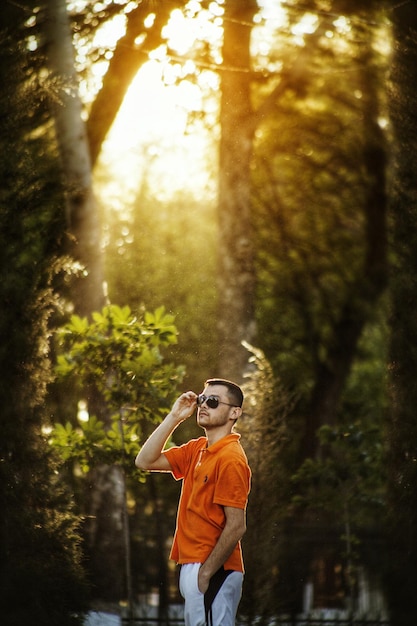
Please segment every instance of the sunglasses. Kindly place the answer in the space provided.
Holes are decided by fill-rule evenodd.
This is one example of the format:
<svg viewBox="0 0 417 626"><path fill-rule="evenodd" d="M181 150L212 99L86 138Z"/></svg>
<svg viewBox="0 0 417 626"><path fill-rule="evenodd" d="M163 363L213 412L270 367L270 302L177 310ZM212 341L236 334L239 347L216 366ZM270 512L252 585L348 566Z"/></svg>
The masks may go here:
<svg viewBox="0 0 417 626"><path fill-rule="evenodd" d="M228 406L236 407L238 405L234 405L224 402L220 401L217 397L213 395L207 396L203 394L199 394L197 397L197 406L202 406L205 402L209 408L214 409L218 408L219 404L224 404Z"/></svg>

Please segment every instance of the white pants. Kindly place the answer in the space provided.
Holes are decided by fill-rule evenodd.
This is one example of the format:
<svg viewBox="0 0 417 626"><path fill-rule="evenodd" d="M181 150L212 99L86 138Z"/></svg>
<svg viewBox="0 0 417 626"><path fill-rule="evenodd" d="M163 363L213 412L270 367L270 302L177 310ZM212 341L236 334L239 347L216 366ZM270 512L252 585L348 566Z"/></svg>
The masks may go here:
<svg viewBox="0 0 417 626"><path fill-rule="evenodd" d="M198 574L201 563L182 564L180 573L179 586L180 592L185 601L184 612L185 626L206 626L206 618L204 600L204 594L199 591L198 584ZM243 574L237 571L233 571L227 576L214 599L212 606L212 624L209 626L235 626L235 620L238 606L241 598L243 579Z"/></svg>

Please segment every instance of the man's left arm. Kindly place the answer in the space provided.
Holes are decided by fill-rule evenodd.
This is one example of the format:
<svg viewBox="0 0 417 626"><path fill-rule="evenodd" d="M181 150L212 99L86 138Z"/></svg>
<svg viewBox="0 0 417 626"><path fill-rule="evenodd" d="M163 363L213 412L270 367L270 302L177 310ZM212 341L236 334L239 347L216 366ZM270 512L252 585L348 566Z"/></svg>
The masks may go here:
<svg viewBox="0 0 417 626"><path fill-rule="evenodd" d="M246 510L228 506L224 506L226 522L224 528L215 546L205 562L201 565L198 576L198 587L203 594L208 589L210 579L216 572L226 561L232 553L237 544L246 532Z"/></svg>

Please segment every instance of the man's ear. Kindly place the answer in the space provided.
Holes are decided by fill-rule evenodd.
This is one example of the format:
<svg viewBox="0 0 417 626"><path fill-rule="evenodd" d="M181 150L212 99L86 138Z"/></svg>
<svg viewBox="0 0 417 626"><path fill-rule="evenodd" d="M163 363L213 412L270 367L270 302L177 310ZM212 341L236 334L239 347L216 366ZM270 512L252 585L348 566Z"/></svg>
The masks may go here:
<svg viewBox="0 0 417 626"><path fill-rule="evenodd" d="M242 412L243 412L241 407L233 407L232 411L231 412L231 417L233 420L237 420L242 414Z"/></svg>

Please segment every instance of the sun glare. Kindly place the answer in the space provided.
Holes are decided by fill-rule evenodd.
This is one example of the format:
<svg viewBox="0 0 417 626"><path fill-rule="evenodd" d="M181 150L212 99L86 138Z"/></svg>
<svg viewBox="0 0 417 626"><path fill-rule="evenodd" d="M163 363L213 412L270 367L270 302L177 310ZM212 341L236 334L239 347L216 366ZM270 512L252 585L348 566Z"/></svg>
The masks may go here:
<svg viewBox="0 0 417 626"><path fill-rule="evenodd" d="M174 84L176 79L175 68L171 70L172 76L162 64L155 60L151 60L143 65L128 89L122 106L106 142L111 149L120 152L125 152L135 146L139 141L145 144L153 142L159 137L167 137L173 134L178 135L184 135L188 112L199 108L201 100L201 94L199 88L188 81L184 81L178 85ZM163 75L168 79L163 81Z"/></svg>
<svg viewBox="0 0 417 626"><path fill-rule="evenodd" d="M155 193L160 196L182 189L197 190L208 190L210 173L207 164L207 153L214 139L213 132L190 132L189 117L203 108L204 92L217 87L218 79L214 72L206 71L199 73L199 83L187 80L187 76L194 74L196 68L192 60L178 62L169 55L167 45L163 44L149 55L149 60L143 65L130 85L116 119L105 141L97 170L97 183L99 195L119 211L133 202L143 179L153 178L156 182ZM207 10L202 11L199 2L189 2L185 13L174 9L162 35L169 44L169 50L184 56L198 38L219 42L222 7L216 3L212 3ZM110 28L100 36L115 42L121 35L122 22L114 23L114 32ZM105 63L95 69L95 79L100 80L107 68ZM217 117L216 107L211 104L212 118Z"/></svg>
<svg viewBox="0 0 417 626"><path fill-rule="evenodd" d="M143 181L153 189L152 193L159 198L167 197L186 189L193 193L200 194L210 186L210 173L207 167L208 152L213 138L206 132L188 133L188 117L192 111L200 109L202 95L198 86L185 80L175 85L175 75L171 84L163 63L150 59L141 69L130 86L118 115L105 142L97 171L97 189L107 206L121 212L129 211L134 202Z"/></svg>
<svg viewBox="0 0 417 626"><path fill-rule="evenodd" d="M211 2L203 9L198 0L190 0L183 10L174 9L162 33L165 42L149 54L149 59L139 71L126 94L123 104L103 146L97 177L101 196L119 210L135 200L141 180L152 178L156 194L169 194L181 189L198 190L202 193L213 184L209 182L210 170L216 167L213 148L217 132L216 122L219 104L213 96L207 97L208 93L217 92L219 78L214 70L199 68L198 81L186 79L195 73L194 60L183 61L188 52L197 41L208 42L215 63L221 63L222 24L224 9L221 2ZM277 32L286 25L286 13L280 2L260 0L260 10L253 33L253 49L257 62L266 66L272 71L279 71L277 61L270 69L267 61ZM96 37L94 44L106 44L110 53L123 32L125 24L123 18L110 22ZM198 131L189 127L190 116L207 108L207 101L210 97L211 114L213 127L204 133L202 126ZM91 95L107 69L108 59L94 65L93 86L85 84L83 98L87 102L92 100ZM301 38L316 27L318 17L307 13L295 28L294 36ZM88 50L80 46L79 54L88 54ZM88 98L88 89L94 89Z"/></svg>
<svg viewBox="0 0 417 626"><path fill-rule="evenodd" d="M91 67L91 75L89 79L81 81L80 88L80 94L83 101L87 103L91 102L101 85L103 77L107 71L109 62L111 58L118 39L124 34L126 21L125 15L117 15L111 20L105 23L98 29L92 42L80 39L76 40L77 62L81 65L86 65L89 54L93 48L101 48L106 50L104 58L93 63Z"/></svg>

